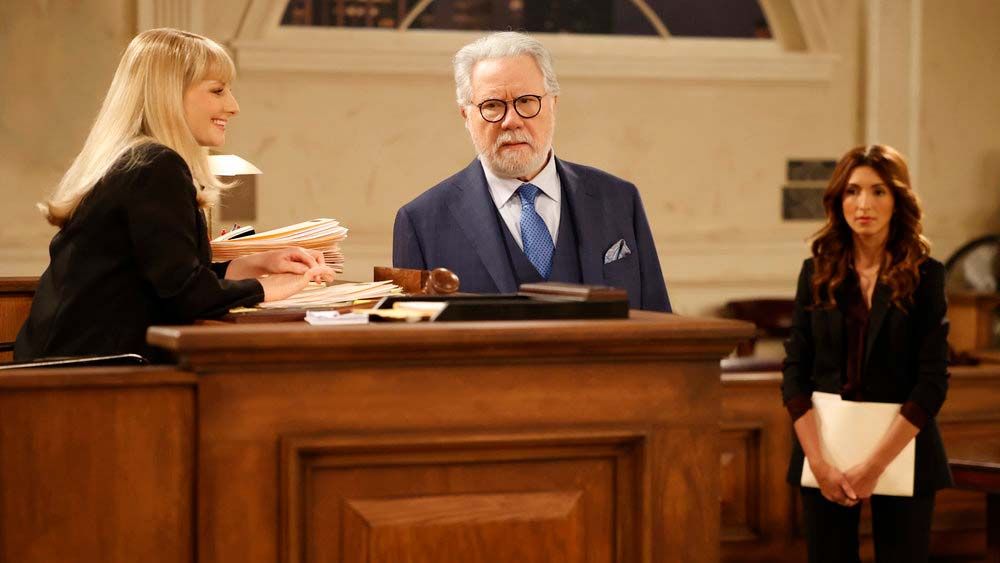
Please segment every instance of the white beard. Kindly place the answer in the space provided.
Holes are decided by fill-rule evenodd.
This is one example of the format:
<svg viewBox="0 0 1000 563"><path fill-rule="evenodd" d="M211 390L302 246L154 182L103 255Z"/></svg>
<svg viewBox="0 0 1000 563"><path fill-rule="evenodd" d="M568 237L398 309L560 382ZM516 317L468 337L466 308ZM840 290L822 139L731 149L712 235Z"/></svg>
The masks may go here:
<svg viewBox="0 0 1000 563"><path fill-rule="evenodd" d="M545 164L550 152L551 139L546 139L543 147L539 147L537 143L523 130L501 132L493 146L483 146L473 134L472 139L477 151L486 164L494 173L501 177L512 178L529 177L542 168ZM501 151L501 145L512 142L523 142L529 144L530 150L528 154L518 151Z"/></svg>

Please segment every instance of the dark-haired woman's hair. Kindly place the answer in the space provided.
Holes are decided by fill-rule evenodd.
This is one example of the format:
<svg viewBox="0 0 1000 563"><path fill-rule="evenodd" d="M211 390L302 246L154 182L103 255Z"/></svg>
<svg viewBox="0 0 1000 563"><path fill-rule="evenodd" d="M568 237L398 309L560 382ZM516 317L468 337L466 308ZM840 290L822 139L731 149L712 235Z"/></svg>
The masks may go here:
<svg viewBox="0 0 1000 563"><path fill-rule="evenodd" d="M835 292L853 267L854 259L853 233L843 213L843 198L851 173L860 166L868 166L877 173L894 198L894 207L890 222L884 257L879 272L879 280L891 289L891 301L897 307L904 308L912 302L914 292L919 282L919 266L930 254L930 244L922 234L922 210L918 199L911 188L907 164L897 150L885 145L858 146L847 152L838 162L823 197L827 222L815 235L811 245L814 267L812 286L814 307L831 308L836 306Z"/></svg>

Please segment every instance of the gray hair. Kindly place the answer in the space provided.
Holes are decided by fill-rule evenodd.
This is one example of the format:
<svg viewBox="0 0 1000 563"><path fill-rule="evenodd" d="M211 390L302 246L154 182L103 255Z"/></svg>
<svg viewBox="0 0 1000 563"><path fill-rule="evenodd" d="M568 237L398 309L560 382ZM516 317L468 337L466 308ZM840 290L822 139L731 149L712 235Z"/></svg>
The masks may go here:
<svg viewBox="0 0 1000 563"><path fill-rule="evenodd" d="M457 101L460 106L472 103L472 70L479 61L529 55L534 59L544 77L546 94L558 95L560 91L549 52L539 41L525 34L514 32L498 32L483 37L461 48L456 54L453 61Z"/></svg>

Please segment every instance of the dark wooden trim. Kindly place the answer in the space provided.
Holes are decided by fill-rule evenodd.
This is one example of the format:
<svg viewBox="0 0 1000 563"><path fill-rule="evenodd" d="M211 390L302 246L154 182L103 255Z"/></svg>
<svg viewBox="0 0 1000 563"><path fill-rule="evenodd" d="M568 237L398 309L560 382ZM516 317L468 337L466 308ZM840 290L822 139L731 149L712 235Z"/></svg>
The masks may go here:
<svg viewBox="0 0 1000 563"><path fill-rule="evenodd" d="M23 293L27 293L31 294L35 293L39 281L38 277L0 277L0 294Z"/></svg>
<svg viewBox="0 0 1000 563"><path fill-rule="evenodd" d="M196 386L197 378L193 373L181 371L173 367L157 367L51 368L43 368L7 371L0 374L0 389L82 388L106 388L168 386Z"/></svg>
<svg viewBox="0 0 1000 563"><path fill-rule="evenodd" d="M1000 442L994 439L987 438L971 444L964 444L962 448L949 452L949 461L956 487L990 493L1000 493ZM995 424L1000 425L1000 420Z"/></svg>

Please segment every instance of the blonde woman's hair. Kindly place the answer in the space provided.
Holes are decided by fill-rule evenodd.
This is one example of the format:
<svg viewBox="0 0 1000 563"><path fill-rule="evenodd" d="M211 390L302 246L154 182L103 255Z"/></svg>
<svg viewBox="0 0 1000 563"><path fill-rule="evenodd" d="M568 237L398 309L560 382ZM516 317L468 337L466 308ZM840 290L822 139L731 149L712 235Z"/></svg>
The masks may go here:
<svg viewBox="0 0 1000 563"><path fill-rule="evenodd" d="M231 58L219 44L205 37L180 30L163 28L145 31L136 36L125 50L110 87L83 147L48 200L37 205L50 223L60 227L67 222L81 202L99 181L112 170L129 169L142 163L146 151L134 149L151 144L163 145L177 152L188 165L195 183L202 187L197 192L198 204L204 208L216 203L221 189L228 186L211 173L206 149L199 145L186 122L184 106L184 94L190 86L209 78L230 84L235 76L235 67Z"/></svg>

